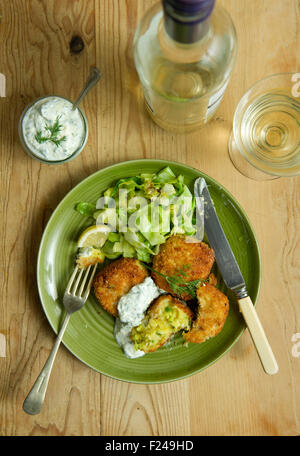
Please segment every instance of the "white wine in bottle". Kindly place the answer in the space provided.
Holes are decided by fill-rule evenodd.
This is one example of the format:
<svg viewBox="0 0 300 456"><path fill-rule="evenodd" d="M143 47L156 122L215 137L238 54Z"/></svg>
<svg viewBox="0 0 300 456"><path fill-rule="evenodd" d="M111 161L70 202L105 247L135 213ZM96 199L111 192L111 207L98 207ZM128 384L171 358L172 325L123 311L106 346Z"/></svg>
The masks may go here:
<svg viewBox="0 0 300 456"><path fill-rule="evenodd" d="M237 53L237 36L232 20L226 11L221 7L215 5L215 0L163 0L148 11L142 19L135 34L134 45L134 57L137 70L143 89L147 109L153 120L164 129L175 132L187 132L195 130L207 123L215 113L223 97L235 64Z"/></svg>

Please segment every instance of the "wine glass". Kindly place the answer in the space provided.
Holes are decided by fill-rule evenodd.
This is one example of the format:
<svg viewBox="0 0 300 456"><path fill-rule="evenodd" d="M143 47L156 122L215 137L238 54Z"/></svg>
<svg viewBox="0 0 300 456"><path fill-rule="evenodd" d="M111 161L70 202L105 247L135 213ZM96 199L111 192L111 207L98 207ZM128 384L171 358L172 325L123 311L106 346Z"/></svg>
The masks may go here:
<svg viewBox="0 0 300 456"><path fill-rule="evenodd" d="M269 76L255 83L243 96L238 105L234 115L233 128L229 140L229 154L232 162L239 172L249 178L262 181L275 179L284 176L295 176L300 174L300 73L283 73Z"/></svg>

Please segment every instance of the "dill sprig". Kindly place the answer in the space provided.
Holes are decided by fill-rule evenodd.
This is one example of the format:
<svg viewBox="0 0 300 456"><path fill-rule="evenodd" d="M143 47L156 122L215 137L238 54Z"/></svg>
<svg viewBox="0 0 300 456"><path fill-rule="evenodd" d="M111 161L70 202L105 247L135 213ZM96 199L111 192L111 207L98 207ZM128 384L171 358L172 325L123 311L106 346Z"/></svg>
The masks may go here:
<svg viewBox="0 0 300 456"><path fill-rule="evenodd" d="M191 281L186 281L185 279L187 275L185 271L190 268L190 265L186 265L182 268L176 272L176 274L169 276L162 273L145 264L146 267L164 278L173 292L180 296L187 294L191 296L192 298L197 299L197 290L200 285L204 283L208 282L208 279L199 279Z"/></svg>
<svg viewBox="0 0 300 456"><path fill-rule="evenodd" d="M41 130L37 131L37 133L35 136L36 141L40 144L42 144L45 142L50 141L56 145L57 147L61 145L62 142L66 140L66 136L63 136L59 138L58 136L62 128L62 126L60 123L60 117L62 116L57 116L56 120L55 121L51 126L51 124L47 124L45 125L45 129L48 133L48 135L44 136Z"/></svg>

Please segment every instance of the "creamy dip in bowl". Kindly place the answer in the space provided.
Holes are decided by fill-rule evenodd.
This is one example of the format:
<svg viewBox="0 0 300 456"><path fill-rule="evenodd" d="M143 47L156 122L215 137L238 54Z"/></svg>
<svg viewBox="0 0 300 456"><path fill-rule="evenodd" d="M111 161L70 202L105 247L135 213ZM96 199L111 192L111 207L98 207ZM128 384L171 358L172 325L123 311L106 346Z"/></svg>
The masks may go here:
<svg viewBox="0 0 300 456"><path fill-rule="evenodd" d="M81 152L85 145L88 137L88 125L86 117L79 107L73 109L73 103L69 100L63 97L57 96L48 96L37 99L24 109L19 122L19 134L22 145L26 152L32 157L44 163L51 164L59 164L64 163L73 159Z"/></svg>

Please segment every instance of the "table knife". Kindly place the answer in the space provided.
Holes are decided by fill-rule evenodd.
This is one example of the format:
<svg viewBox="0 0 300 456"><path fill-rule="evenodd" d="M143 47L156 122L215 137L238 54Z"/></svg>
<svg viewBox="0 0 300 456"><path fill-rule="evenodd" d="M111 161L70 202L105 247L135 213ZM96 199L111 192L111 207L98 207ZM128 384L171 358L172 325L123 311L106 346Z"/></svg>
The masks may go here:
<svg viewBox="0 0 300 456"><path fill-rule="evenodd" d="M196 180L194 187L194 194L196 198L200 198L202 201L199 205L204 207L204 231L215 254L216 262L227 287L233 291L238 301L240 311L243 316L255 346L264 369L267 374L272 375L278 373L278 366L275 358L253 304L247 290L246 284L232 250L220 223L211 198L205 179L201 178Z"/></svg>

